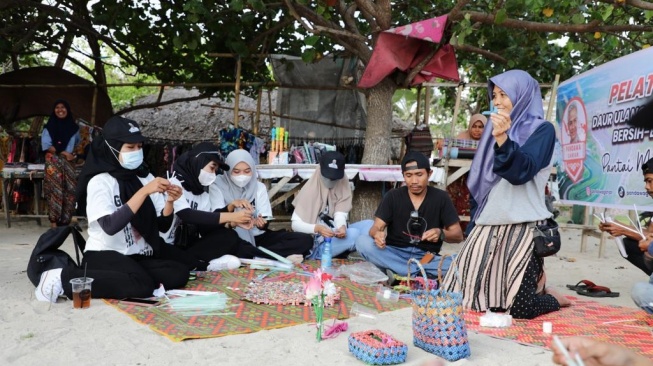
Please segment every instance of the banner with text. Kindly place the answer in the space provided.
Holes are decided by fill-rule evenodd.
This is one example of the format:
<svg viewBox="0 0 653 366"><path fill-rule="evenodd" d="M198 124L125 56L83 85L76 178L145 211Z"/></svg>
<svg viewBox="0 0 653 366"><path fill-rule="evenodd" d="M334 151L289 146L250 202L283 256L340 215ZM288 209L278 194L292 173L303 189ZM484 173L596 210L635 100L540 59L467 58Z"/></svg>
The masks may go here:
<svg viewBox="0 0 653 366"><path fill-rule="evenodd" d="M592 206L631 209L636 205L638 211L653 210L653 200L645 192L641 165L653 157L653 130L631 127L627 123L631 116L653 97L653 46L609 62L561 83L557 92L556 118L559 123L561 154L557 173L561 202Z"/></svg>

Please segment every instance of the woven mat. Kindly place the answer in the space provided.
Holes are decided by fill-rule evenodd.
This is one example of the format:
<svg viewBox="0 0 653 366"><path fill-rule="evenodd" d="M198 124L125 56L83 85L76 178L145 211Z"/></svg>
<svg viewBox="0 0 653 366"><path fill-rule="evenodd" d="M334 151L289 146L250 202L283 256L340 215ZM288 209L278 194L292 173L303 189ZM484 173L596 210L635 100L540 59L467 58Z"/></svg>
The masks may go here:
<svg viewBox="0 0 653 366"><path fill-rule="evenodd" d="M116 300L105 300L106 303L125 313L137 322L147 325L155 331L174 341L182 341L188 339L219 337L228 335L250 333L262 330L279 328L314 322L314 313L311 307L303 306L281 306L256 304L240 300L249 282L266 271L251 270L247 267L242 267L236 270L216 272L205 272L204 276L188 283L186 290L209 291L220 291L230 296L232 306L224 311L235 314L219 316L178 316L174 312L154 307L146 307L124 304ZM334 281L341 289L341 301L333 308L325 308L324 319L331 319L337 316L341 319L349 318L349 310L354 302L373 308L380 312L396 310L410 306L410 301L404 300L394 303L376 301L376 287L360 285L345 279L338 279ZM306 281L307 277L296 275L287 280L298 281ZM311 271L316 262L305 262ZM272 281L277 274L272 274L265 278ZM340 263L351 264L347 262Z"/></svg>
<svg viewBox="0 0 653 366"><path fill-rule="evenodd" d="M465 317L468 330L498 338L512 340L522 344L537 346L548 349L553 335L564 336L586 336L603 341L624 346L653 359L653 317L640 309L600 304L595 301L581 299L573 297L568 297L574 304L557 312L550 313L532 320L513 320L513 325L508 328L488 328L479 326L479 318L483 313L467 312ZM553 334L542 333L542 325L545 321L553 323Z"/></svg>

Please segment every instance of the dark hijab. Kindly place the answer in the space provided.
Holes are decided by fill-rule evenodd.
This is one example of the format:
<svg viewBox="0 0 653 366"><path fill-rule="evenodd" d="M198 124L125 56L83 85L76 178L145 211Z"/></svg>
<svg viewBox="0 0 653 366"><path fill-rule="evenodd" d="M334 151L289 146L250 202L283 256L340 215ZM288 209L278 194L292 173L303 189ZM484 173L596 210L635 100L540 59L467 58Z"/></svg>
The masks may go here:
<svg viewBox="0 0 653 366"><path fill-rule="evenodd" d="M54 102L51 114L44 128L47 129L52 141L52 146L56 148L56 153L58 154L65 150L70 140L79 130L79 126L76 124L71 111L70 105L64 99L59 99ZM67 111L67 115L64 119L60 119L56 116L55 109L58 104L63 104Z"/></svg>
<svg viewBox="0 0 653 366"><path fill-rule="evenodd" d="M200 172L208 163L212 161L216 162L221 169L229 171L229 167L225 164L217 146L209 142L203 142L198 144L189 151L182 154L176 161L173 168L184 189L191 192L196 196L208 191L208 187L202 186L198 179Z"/></svg>
<svg viewBox="0 0 653 366"><path fill-rule="evenodd" d="M118 181L120 196L123 206L143 185L138 178L148 177L149 172L146 166L142 165L134 170L129 170L122 167L116 156L109 146L116 150L120 151L124 142L114 139L108 139L103 136L99 136L93 140L88 156L78 179L76 198L78 210L82 215L86 215L87 197L87 188L90 180L95 176L102 173L108 173ZM159 245L159 232L157 224L157 212L149 195L130 221L132 225L144 238L153 249L156 256ZM110 123L123 123L113 119L118 118L122 121L128 121L138 128L138 124L134 121L118 117L111 117L104 128L106 132Z"/></svg>

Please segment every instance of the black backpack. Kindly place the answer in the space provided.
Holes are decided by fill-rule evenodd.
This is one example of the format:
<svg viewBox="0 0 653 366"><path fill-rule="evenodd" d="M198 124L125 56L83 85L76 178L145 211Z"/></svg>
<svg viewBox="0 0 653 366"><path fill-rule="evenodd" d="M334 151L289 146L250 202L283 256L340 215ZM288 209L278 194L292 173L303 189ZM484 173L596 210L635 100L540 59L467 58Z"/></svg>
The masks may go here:
<svg viewBox="0 0 653 366"><path fill-rule="evenodd" d="M44 271L57 268L74 267L80 267L80 251L83 252L86 242L81 233L81 229L76 225L74 226L64 226L50 229L40 236L33 250L28 262L27 271L27 275L31 282L36 286L39 284L41 275ZM76 261L71 258L68 254L59 248L72 232L74 242L76 257Z"/></svg>

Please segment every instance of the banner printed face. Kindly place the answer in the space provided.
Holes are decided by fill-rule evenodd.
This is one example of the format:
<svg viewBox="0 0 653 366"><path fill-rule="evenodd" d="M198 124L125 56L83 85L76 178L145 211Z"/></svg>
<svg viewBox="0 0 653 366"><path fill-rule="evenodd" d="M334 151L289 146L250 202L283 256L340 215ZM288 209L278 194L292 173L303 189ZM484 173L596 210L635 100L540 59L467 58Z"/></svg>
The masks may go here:
<svg viewBox="0 0 653 366"><path fill-rule="evenodd" d="M558 89L556 109L560 132L559 141L562 153L557 156L558 167L557 172L561 202L633 210L635 204L638 211L653 210L653 200L645 192L641 165L653 157L653 128L635 128L628 125L626 121L653 97L653 46L607 63L561 83Z"/></svg>

